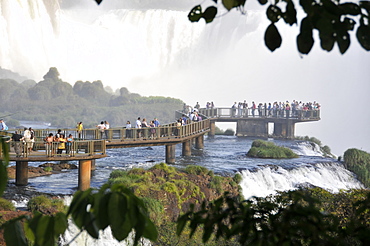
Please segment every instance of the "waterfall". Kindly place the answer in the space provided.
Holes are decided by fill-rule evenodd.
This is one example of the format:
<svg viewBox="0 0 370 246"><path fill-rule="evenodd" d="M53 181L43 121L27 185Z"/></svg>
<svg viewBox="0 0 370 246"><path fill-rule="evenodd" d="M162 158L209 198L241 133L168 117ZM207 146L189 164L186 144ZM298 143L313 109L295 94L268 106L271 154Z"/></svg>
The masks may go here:
<svg viewBox="0 0 370 246"><path fill-rule="evenodd" d="M263 197L274 194L278 191L284 191L293 190L303 186L317 186L332 192L338 192L341 190L365 188L356 178L354 174L349 171L339 162L328 162L326 163L319 163L312 165L309 164L290 169L286 169L276 166L272 166L262 168L255 171L247 170L241 171L242 179L241 185L242 189L242 193L245 199L251 198L252 196Z"/></svg>

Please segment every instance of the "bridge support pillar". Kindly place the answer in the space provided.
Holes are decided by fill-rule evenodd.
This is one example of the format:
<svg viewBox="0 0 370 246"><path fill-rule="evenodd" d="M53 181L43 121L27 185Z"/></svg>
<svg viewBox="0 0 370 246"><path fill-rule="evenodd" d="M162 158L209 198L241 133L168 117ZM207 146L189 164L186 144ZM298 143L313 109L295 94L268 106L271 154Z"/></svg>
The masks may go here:
<svg viewBox="0 0 370 246"><path fill-rule="evenodd" d="M191 156L191 140L189 140L187 141L182 143L182 155L185 156Z"/></svg>
<svg viewBox="0 0 370 246"><path fill-rule="evenodd" d="M174 164L175 162L175 149L176 145L166 145L166 163L169 164Z"/></svg>
<svg viewBox="0 0 370 246"><path fill-rule="evenodd" d="M216 128L215 121L210 121L210 130L208 134L209 137L213 137L215 136L215 132Z"/></svg>
<svg viewBox="0 0 370 246"><path fill-rule="evenodd" d="M91 171L97 170L96 169L96 160L94 159L95 160L91 160Z"/></svg>
<svg viewBox="0 0 370 246"><path fill-rule="evenodd" d="M198 149L203 149L204 147L204 135L202 135L198 137L194 140L196 141L195 144L195 148Z"/></svg>
<svg viewBox="0 0 370 246"><path fill-rule="evenodd" d="M278 137L288 139L294 139L295 135L295 123L291 120L287 120L283 123L274 123L274 137Z"/></svg>
<svg viewBox="0 0 370 246"><path fill-rule="evenodd" d="M28 162L26 161L16 161L16 185L19 186L26 186L28 183Z"/></svg>
<svg viewBox="0 0 370 246"><path fill-rule="evenodd" d="M237 122L236 135L239 136L259 137L267 138L268 136L268 122L263 121L265 120L261 120L255 119L257 120L238 120Z"/></svg>
<svg viewBox="0 0 370 246"><path fill-rule="evenodd" d="M78 189L82 191L87 190L89 187L90 189L91 171L91 160L80 160L79 163L79 172L78 185Z"/></svg>

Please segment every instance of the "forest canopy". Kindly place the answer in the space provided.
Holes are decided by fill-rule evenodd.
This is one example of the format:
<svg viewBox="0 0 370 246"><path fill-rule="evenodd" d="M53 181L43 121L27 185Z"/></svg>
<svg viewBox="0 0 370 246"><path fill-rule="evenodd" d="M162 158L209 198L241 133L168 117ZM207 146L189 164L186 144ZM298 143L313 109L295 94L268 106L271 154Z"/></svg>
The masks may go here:
<svg viewBox="0 0 370 246"><path fill-rule="evenodd" d="M124 126L127 120L133 121L138 117L150 119L157 118L164 123L168 123L175 120L175 110L182 109L183 103L180 99L156 96L143 97L136 93L130 93L127 88L123 87L119 89L113 94L107 91L111 88L105 88L102 81L77 81L73 86L69 83L64 81L60 78L57 68L53 67L43 76L43 81L36 82L27 79L20 83L14 79L5 78L1 75L0 84L0 100L2 104L0 115L7 123L11 127L17 127L17 121L38 121L51 123L53 126L68 127L75 127L76 123L82 121L85 127L93 127L102 120L107 120L113 127ZM0 69L1 73L9 74L6 70Z"/></svg>

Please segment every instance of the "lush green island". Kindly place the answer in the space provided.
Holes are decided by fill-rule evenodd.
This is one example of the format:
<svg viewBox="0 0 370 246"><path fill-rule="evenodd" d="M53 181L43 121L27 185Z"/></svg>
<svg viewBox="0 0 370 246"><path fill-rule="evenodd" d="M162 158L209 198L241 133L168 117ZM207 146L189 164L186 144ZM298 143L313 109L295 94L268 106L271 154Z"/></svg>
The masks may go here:
<svg viewBox="0 0 370 246"><path fill-rule="evenodd" d="M364 151L357 149L353 148L345 151L343 158L344 158L344 163L346 168L351 171L355 173L360 181L367 187L370 187L370 153L368 153Z"/></svg>
<svg viewBox="0 0 370 246"><path fill-rule="evenodd" d="M299 156L290 149L285 147L275 145L274 143L266 141L260 140L256 140L254 141L253 141L251 149L248 151L247 156L252 157L262 158L281 159L296 158Z"/></svg>

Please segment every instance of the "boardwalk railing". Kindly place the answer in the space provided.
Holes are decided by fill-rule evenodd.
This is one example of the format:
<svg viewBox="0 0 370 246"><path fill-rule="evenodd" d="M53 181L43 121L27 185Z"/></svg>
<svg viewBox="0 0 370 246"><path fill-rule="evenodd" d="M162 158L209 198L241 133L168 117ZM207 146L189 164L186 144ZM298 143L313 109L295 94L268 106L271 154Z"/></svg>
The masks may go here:
<svg viewBox="0 0 370 246"><path fill-rule="evenodd" d="M273 110L263 109L259 110L257 109L253 110L249 108L248 109L230 108L200 108L199 113L211 118L220 118L247 117L280 118L284 118L307 119L320 119L320 110Z"/></svg>
<svg viewBox="0 0 370 246"><path fill-rule="evenodd" d="M61 134L67 136L71 133L75 140L71 148L75 154L77 149L78 151L80 145L86 146L91 142L87 141L79 141L82 140L95 140L128 142L133 141L145 141L149 142L155 140L159 141L172 138L180 139L206 131L210 128L210 124L209 120L203 120L198 122L194 122L178 127L176 122L157 127L130 128L120 127L112 128L108 129L103 132L96 128L90 129L84 129L81 134L81 138L77 138L78 136L77 129L73 129L61 128ZM34 129L36 142L34 143L36 149L46 149L43 140L48 134L53 132L54 136L58 129ZM58 148L54 142L50 150L54 151ZM11 129L6 133L11 136L15 129ZM94 142L95 145L88 150L100 149L94 146L99 142ZM23 144L21 148L25 148ZM24 150L24 155L27 155Z"/></svg>
<svg viewBox="0 0 370 246"><path fill-rule="evenodd" d="M49 144L42 141L38 141L32 142L32 146L31 150L29 143L23 141L19 142L12 141L5 144L8 144L11 150L10 157L36 157L79 157L88 156L105 155L106 151L106 147L105 140L91 140L73 141L70 146L66 144L64 149L59 149L60 143L56 142L53 142ZM2 151L0 151L0 158L3 158ZM20 150L17 155L16 149ZM58 148L61 153L58 155ZM1 143L0 145L0 149L2 149Z"/></svg>

